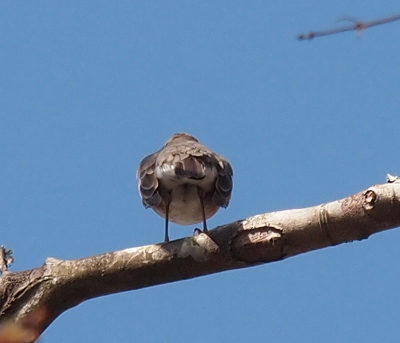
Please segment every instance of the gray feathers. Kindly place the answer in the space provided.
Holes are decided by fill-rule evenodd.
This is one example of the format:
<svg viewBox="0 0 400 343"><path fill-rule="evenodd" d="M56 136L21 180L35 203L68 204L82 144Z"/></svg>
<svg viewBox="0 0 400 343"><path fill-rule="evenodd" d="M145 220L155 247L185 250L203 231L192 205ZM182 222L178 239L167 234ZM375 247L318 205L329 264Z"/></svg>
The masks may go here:
<svg viewBox="0 0 400 343"><path fill-rule="evenodd" d="M229 162L200 143L191 135L179 133L172 136L160 150L142 160L137 171L137 177L139 181L139 192L145 207L153 207L161 216L163 211L160 206L166 206L173 205L175 199L172 194L178 189L183 189L179 194L179 201L185 201L184 190L194 187L204 203L207 218L215 213L218 207L227 207L231 196L233 185L232 177L233 172ZM175 212L183 210L182 203L177 203Z"/></svg>

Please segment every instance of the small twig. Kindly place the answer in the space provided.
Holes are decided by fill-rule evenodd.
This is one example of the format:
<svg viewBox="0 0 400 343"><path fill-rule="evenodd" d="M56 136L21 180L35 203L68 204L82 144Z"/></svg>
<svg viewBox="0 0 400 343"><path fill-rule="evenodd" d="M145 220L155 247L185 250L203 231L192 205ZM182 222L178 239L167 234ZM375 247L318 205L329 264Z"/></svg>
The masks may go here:
<svg viewBox="0 0 400 343"><path fill-rule="evenodd" d="M5 248L6 247L2 246L0 248L0 269L1 273L3 273L8 270L8 268L6 258L6 253Z"/></svg>
<svg viewBox="0 0 400 343"><path fill-rule="evenodd" d="M8 267L12 264L14 260L12 256L12 250L6 250L4 246L2 245L0 248L0 273L4 273L4 272L8 271Z"/></svg>
<svg viewBox="0 0 400 343"><path fill-rule="evenodd" d="M354 30L360 33L365 29L374 26L384 24L398 20L400 20L400 15L395 15L397 16L393 16L377 20L366 22L359 21L355 21L352 25L331 29L320 31L313 32L313 31L306 34L301 34L296 37L300 40L311 40L312 38L329 35L347 31L352 31Z"/></svg>

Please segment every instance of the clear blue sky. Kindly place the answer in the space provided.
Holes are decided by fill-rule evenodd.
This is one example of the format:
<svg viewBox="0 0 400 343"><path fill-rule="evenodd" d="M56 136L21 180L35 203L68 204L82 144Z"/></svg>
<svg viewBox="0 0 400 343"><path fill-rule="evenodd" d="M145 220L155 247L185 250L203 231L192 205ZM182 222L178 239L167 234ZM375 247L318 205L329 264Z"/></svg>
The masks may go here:
<svg viewBox="0 0 400 343"><path fill-rule="evenodd" d="M187 132L230 160L234 170L234 191L230 206L208 221L211 227L263 212L310 206L332 201L385 181L386 173L399 174L400 116L400 71L399 22L369 29L359 38L352 32L301 42L295 39L299 33L336 26L338 18L351 17L370 20L400 12L399 1L338 1L333 2L235 1L69 1L1 2L0 7L0 124L0 243L15 251L14 271L38 267L50 256L62 259L75 259L114 250L160 242L163 238L163 220L150 210L142 208L134 174L140 159L159 148L175 132ZM44 334L42 342L388 342L400 341L400 276L398 272L400 230L392 230L363 241L312 252L280 262L94 299L63 313ZM189 236L194 228L171 225L171 239Z"/></svg>

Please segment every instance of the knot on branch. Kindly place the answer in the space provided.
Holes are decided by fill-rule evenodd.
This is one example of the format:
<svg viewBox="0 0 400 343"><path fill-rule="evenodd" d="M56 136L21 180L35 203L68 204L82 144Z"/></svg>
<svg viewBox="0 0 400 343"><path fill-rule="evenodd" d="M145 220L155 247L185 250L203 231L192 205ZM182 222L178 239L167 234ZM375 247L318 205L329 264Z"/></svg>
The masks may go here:
<svg viewBox="0 0 400 343"><path fill-rule="evenodd" d="M363 206L365 210L372 210L378 198L378 197L375 191L371 189L368 189L363 195L364 197Z"/></svg>

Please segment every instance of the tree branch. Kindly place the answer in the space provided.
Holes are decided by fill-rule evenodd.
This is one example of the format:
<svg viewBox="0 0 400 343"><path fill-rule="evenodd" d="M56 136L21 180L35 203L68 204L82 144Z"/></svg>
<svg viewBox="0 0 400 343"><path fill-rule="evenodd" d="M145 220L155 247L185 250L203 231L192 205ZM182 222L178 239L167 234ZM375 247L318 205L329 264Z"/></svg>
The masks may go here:
<svg viewBox="0 0 400 343"><path fill-rule="evenodd" d="M352 20L353 24L347 26L319 31L312 31L306 34L299 34L297 38L300 40L310 40L314 38L329 35L347 31L356 31L359 33L370 27L379 25L384 24L395 21L400 20L400 15L396 15L389 17L385 18L367 22L358 21Z"/></svg>
<svg viewBox="0 0 400 343"><path fill-rule="evenodd" d="M41 332L60 314L86 300L108 294L137 289L196 277L228 270L253 266L258 264L281 260L302 253L355 240L366 239L372 234L400 226L400 183L397 177L388 176L388 183L373 186L364 191L343 199L313 207L261 214L218 227L209 231L209 235L203 234L166 243L131 248L76 260L60 260L49 257L41 267L20 272L4 271L0 281L0 322L24 326L28 320L35 323L36 332ZM34 315L41 320L31 320Z"/></svg>

